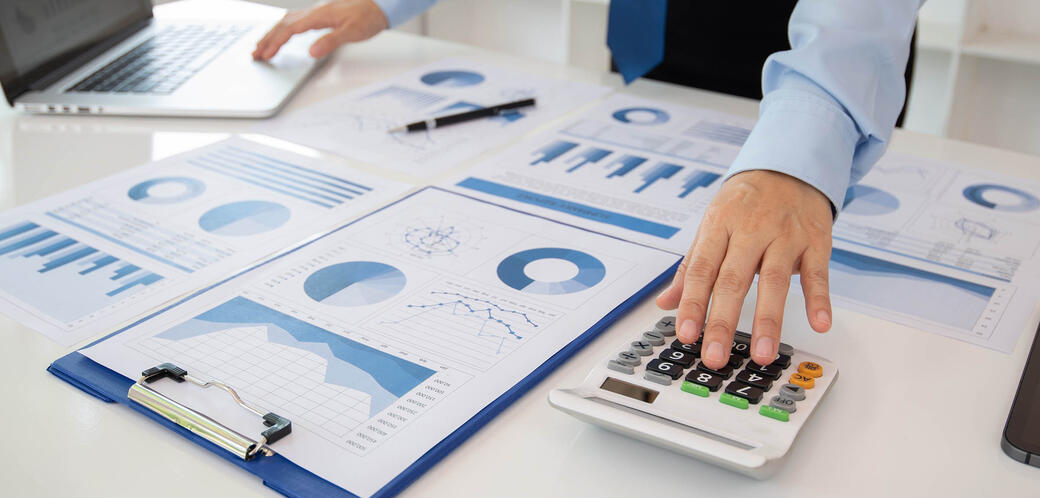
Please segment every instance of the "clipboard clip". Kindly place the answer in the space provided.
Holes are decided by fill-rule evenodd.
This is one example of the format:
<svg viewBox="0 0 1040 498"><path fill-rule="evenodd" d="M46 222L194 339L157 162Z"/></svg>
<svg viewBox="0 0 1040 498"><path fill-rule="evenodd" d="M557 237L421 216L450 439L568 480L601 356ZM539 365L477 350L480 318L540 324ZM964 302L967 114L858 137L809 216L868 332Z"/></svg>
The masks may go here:
<svg viewBox="0 0 1040 498"><path fill-rule="evenodd" d="M231 386L214 380L202 381L189 375L187 371L171 363L163 363L142 372L141 376L129 389L128 398L234 454L247 461L262 453L267 457L274 454L269 445L290 434L292 430L291 421L272 412L267 412L243 400ZM229 393L239 405L261 417L263 424L269 428L261 432L258 440L251 439L203 414L177 402L154 390L147 385L164 378L170 378L179 383L185 381L203 388L216 387Z"/></svg>

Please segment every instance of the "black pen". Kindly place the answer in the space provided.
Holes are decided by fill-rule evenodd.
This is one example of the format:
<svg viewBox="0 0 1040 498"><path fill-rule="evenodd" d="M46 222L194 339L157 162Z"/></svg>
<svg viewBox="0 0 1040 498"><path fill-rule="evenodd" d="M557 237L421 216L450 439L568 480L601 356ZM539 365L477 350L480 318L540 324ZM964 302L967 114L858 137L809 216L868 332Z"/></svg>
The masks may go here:
<svg viewBox="0 0 1040 498"><path fill-rule="evenodd" d="M496 116L501 114L505 111L536 105L535 98L521 100L512 102L445 116L435 117L405 125L389 130L389 133L418 131L431 129L447 125L469 121L486 117Z"/></svg>

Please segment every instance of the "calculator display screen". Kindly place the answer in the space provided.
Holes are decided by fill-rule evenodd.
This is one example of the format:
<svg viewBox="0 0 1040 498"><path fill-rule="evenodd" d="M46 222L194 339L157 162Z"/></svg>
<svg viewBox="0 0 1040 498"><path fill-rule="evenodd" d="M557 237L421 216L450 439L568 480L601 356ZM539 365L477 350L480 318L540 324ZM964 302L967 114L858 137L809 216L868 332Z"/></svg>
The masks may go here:
<svg viewBox="0 0 1040 498"><path fill-rule="evenodd" d="M613 378L609 377L601 384L600 388L641 401L648 403L653 403L658 396L659 392Z"/></svg>

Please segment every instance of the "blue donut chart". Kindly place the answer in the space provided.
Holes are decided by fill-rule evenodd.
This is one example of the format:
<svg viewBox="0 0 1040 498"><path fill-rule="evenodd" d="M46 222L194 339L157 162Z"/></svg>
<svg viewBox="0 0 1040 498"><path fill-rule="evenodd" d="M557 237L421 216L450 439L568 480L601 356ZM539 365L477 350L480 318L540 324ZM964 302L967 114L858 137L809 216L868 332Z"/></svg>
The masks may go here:
<svg viewBox="0 0 1040 498"><path fill-rule="evenodd" d="M290 217L290 210L281 204L265 201L240 201L221 205L209 210L200 217L198 221L199 227L208 232L225 236L245 236L254 235L275 229L287 222Z"/></svg>
<svg viewBox="0 0 1040 498"><path fill-rule="evenodd" d="M206 188L204 183L196 179L187 177L161 177L148 180L137 184L130 188L127 193L128 197L135 201L152 204L171 204L180 202L191 199L198 196L204 192ZM175 195L163 196L157 194L151 191L154 187L168 184L176 184L182 186L182 191Z"/></svg>
<svg viewBox="0 0 1040 498"><path fill-rule="evenodd" d="M634 107L616 110L611 116L616 120L627 124L646 125L656 125L665 123L670 120L670 115L666 112L660 109L645 107ZM647 119L640 119L644 114Z"/></svg>
<svg viewBox="0 0 1040 498"><path fill-rule="evenodd" d="M363 306L384 301L396 295L403 290L407 282L406 276L396 267L384 263L369 261L353 261L327 266L311 274L304 282L304 291L311 299L324 304L345 307Z"/></svg>
<svg viewBox="0 0 1040 498"><path fill-rule="evenodd" d="M562 248L537 248L518 252L504 259L497 268L498 277L506 285L514 289L534 294L555 295L579 292L592 287L599 283L605 277L606 271L604 264L596 258L586 253L577 250ZM538 281L531 278L524 271L526 266L531 263L543 259L560 259L568 261L578 267L578 273L570 279L558 281Z"/></svg>
<svg viewBox="0 0 1040 498"><path fill-rule="evenodd" d="M1035 210L1040 206L1040 199L1028 192L1007 186L994 184L977 184L966 187L963 192L964 197L970 201L980 206L991 209L1003 211L1016 212L1023 212ZM1003 192L1017 197L1020 201L1016 204L999 204L986 198L985 194L992 191Z"/></svg>
<svg viewBox="0 0 1040 498"><path fill-rule="evenodd" d="M419 78L425 84L430 86L456 88L474 86L483 82L486 78L481 74L476 72L461 70L446 70L427 73Z"/></svg>

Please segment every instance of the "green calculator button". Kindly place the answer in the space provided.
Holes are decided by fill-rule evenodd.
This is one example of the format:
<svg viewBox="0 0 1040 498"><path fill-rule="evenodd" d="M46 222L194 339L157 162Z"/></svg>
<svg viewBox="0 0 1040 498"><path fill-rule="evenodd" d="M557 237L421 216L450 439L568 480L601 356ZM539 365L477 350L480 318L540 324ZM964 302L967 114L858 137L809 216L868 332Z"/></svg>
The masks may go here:
<svg viewBox="0 0 1040 498"><path fill-rule="evenodd" d="M722 393L720 397L720 402L732 406L742 409L747 409L749 405L748 400L728 393Z"/></svg>
<svg viewBox="0 0 1040 498"><path fill-rule="evenodd" d="M778 420L784 422L789 422L789 414L787 411L770 406L764 405L760 407L759 413L764 416Z"/></svg>
<svg viewBox="0 0 1040 498"><path fill-rule="evenodd" d="M703 397L709 397L710 391L707 387L693 383L688 381L684 381L681 387L682 391L693 394Z"/></svg>

